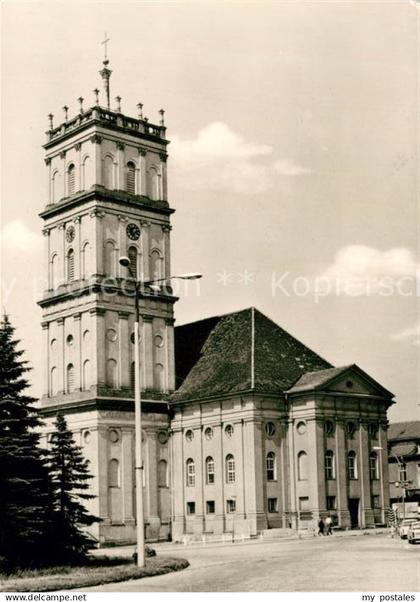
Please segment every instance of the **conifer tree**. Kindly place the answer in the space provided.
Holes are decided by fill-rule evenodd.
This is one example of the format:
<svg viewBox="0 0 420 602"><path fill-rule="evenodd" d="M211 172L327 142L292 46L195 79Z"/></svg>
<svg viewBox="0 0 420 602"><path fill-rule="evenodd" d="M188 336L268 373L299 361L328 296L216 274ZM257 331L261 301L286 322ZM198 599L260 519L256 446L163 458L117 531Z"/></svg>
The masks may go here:
<svg viewBox="0 0 420 602"><path fill-rule="evenodd" d="M91 476L88 467L89 461L83 457L81 448L76 443L63 415L58 414L55 425L55 430L51 438L50 459L50 472L52 481L54 500L54 528L56 536L56 553L61 556L61 560L70 562L82 559L93 545L92 540L82 528L100 520L88 512L82 501L96 497L88 492Z"/></svg>
<svg viewBox="0 0 420 602"><path fill-rule="evenodd" d="M50 548L49 543L52 502L45 451L39 448L39 435L35 429L39 427L41 423L36 409L33 405L36 400L24 393L29 384L25 376L31 369L26 361L22 359L23 351L16 349L20 341L14 339L14 328L5 314L0 325L0 566L8 567L37 565L47 562Z"/></svg>

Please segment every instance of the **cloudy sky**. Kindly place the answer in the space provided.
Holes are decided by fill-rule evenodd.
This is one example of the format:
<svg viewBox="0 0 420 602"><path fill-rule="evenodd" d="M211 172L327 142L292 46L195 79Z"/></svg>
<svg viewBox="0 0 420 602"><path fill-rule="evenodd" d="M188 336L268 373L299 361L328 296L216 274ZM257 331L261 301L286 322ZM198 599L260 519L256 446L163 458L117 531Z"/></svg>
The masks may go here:
<svg viewBox="0 0 420 602"><path fill-rule="evenodd" d="M75 115L80 94L93 105L93 88L99 87L104 31L110 34L111 96L121 95L124 113L136 115L135 104L141 100L151 121L157 121L159 108L165 107L170 144L170 204L177 210L173 220L173 272L203 271L200 289L181 290L176 322L181 323L254 305L335 365L356 363L396 394L397 403L390 412L391 421L419 418L419 314L414 282L418 272L417 145L419 10L414 0L365 2L260 0L211 2L2 2L2 305L11 315L33 367L34 394L40 394L42 377L40 312L34 302L42 289L43 265L40 212L46 204L46 175L42 150L49 111L61 122L65 103Z"/></svg>

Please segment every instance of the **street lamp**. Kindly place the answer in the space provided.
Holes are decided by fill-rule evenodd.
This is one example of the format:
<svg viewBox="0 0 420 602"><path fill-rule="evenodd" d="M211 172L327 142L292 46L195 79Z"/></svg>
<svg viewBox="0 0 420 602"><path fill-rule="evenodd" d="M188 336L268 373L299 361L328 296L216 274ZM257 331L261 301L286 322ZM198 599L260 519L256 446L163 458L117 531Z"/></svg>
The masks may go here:
<svg viewBox="0 0 420 602"><path fill-rule="evenodd" d="M118 259L121 266L128 268L130 275L135 281L135 296L134 351L135 368L134 381L135 403L135 464L136 486L136 516L137 562L137 567L143 567L145 563L144 528L143 495L143 474L141 420L141 395L140 372L139 341L139 321L140 315L139 306L140 290L142 286L148 286L153 287L156 283L176 279L193 280L201 278L203 274L197 273L188 273L166 278L162 278L143 281L138 281L131 267L131 263L128 257L123 256Z"/></svg>

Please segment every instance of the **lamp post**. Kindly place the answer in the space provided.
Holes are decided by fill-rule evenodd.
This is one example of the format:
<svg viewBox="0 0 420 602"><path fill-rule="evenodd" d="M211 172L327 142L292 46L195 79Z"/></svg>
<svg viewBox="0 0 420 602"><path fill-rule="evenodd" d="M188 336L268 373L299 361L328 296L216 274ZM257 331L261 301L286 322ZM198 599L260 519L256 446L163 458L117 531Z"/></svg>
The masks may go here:
<svg viewBox="0 0 420 602"><path fill-rule="evenodd" d="M143 493L143 471L142 448L141 417L141 394L140 371L139 342L139 321L140 317L139 302L142 286L152 286L160 282L165 282L174 279L194 280L202 277L202 274L196 273L191 273L152 280L142 281L137 280L137 276L132 272L131 263L128 257L123 256L118 259L121 266L128 268L130 275L135 280L135 311L134 334L134 354L135 370L134 381L135 403L135 464L136 486L136 530L137 552L137 566L142 568L145 564L144 528Z"/></svg>
<svg viewBox="0 0 420 602"><path fill-rule="evenodd" d="M397 481L393 483L398 488L401 484L402 489L402 493L401 498L403 509L403 519L405 519L406 512L405 503L406 491L406 487L409 483L409 481L405 481ZM390 448L389 452L396 459L398 466L399 474L400 478L404 471L402 470L403 464L398 456ZM380 446L376 446L371 449L378 451L384 449Z"/></svg>

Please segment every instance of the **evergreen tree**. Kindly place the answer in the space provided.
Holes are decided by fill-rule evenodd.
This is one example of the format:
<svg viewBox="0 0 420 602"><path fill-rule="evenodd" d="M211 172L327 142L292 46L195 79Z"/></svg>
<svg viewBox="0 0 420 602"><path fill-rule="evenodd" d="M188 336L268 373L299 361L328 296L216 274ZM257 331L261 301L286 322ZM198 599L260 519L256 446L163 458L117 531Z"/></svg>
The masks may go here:
<svg viewBox="0 0 420 602"><path fill-rule="evenodd" d="M55 425L55 430L51 438L50 461L50 471L52 482L54 498L54 526L56 537L56 551L62 561L73 561L82 559L93 545L92 540L82 528L101 520L89 513L82 502L96 497L86 492L89 487L89 482L92 477L88 469L88 460L83 457L81 449L75 442L63 416L58 414Z"/></svg>
<svg viewBox="0 0 420 602"><path fill-rule="evenodd" d="M24 393L29 384L25 377L30 370L27 361L22 359L23 351L16 349L20 341L14 339L14 328L5 314L0 325L0 565L5 567L37 565L47 561L50 548L49 541L52 500L49 485L49 477L45 453L39 446L39 435L35 429L41 425L37 410L33 405L36 400Z"/></svg>

